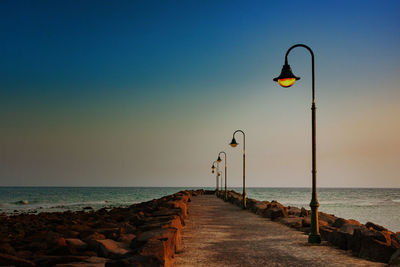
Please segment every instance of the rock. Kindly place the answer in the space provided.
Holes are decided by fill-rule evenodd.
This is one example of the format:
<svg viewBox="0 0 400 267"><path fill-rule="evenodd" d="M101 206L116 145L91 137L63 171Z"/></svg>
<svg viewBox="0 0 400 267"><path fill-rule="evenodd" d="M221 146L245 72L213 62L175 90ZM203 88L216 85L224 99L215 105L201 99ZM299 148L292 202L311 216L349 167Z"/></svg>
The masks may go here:
<svg viewBox="0 0 400 267"><path fill-rule="evenodd" d="M69 246L67 247L72 247L77 250L80 251L84 250L89 246L86 243L79 239L75 238L68 238L64 240L67 242L65 243Z"/></svg>
<svg viewBox="0 0 400 267"><path fill-rule="evenodd" d="M126 249L126 247L123 243L114 241L115 240L108 239L104 239L106 240L96 240L98 244L99 251L99 255L103 257L108 257L112 258L114 257L123 255L129 252L130 251Z"/></svg>
<svg viewBox="0 0 400 267"><path fill-rule="evenodd" d="M333 231L328 235L328 242L344 250L346 250L350 248L349 245L352 240L353 235L346 232L342 232L337 229Z"/></svg>
<svg viewBox="0 0 400 267"><path fill-rule="evenodd" d="M300 216L303 217L305 217L309 215L310 213L311 215L311 211L309 210L307 210L303 207L302 207L300 212Z"/></svg>
<svg viewBox="0 0 400 267"><path fill-rule="evenodd" d="M333 227L340 228L345 224L351 224L360 226L361 225L358 221L350 219L351 220L347 220L342 218L337 218L332 225Z"/></svg>
<svg viewBox="0 0 400 267"><path fill-rule="evenodd" d="M375 224L371 222L368 222L364 225L368 228L371 228L378 231L388 231L385 227Z"/></svg>
<svg viewBox="0 0 400 267"><path fill-rule="evenodd" d="M24 205L28 205L29 203L29 201L27 200L19 200L21 201L17 201L16 204Z"/></svg>
<svg viewBox="0 0 400 267"><path fill-rule="evenodd" d="M388 263L392 255L397 249L390 245L391 240L387 240L387 234L377 231L373 230L369 230L365 228L361 228L359 229L354 229L353 238L351 244L351 248L356 256L367 259L381 262Z"/></svg>
<svg viewBox="0 0 400 267"><path fill-rule="evenodd" d="M328 240L330 235L331 235L333 231L337 231L337 228L332 227L328 225L329 226L321 226L319 229L321 237L324 240Z"/></svg>
<svg viewBox="0 0 400 267"><path fill-rule="evenodd" d="M10 255L16 255L16 251L14 249L10 244L11 243L5 242L1 243L0 244L0 253L2 253Z"/></svg>
<svg viewBox="0 0 400 267"><path fill-rule="evenodd" d="M73 256L69 255L61 256L51 256L46 255L42 256L39 256L39 257L35 259L35 263L39 266L54 266L60 264L67 264L77 262L81 262L86 260L90 257L84 256Z"/></svg>
<svg viewBox="0 0 400 267"><path fill-rule="evenodd" d="M23 267L27 266L36 266L36 264L34 262L20 258L16 256L0 253L0 265L3 266L19 266Z"/></svg>
<svg viewBox="0 0 400 267"><path fill-rule="evenodd" d="M106 267L129 267L133 266L148 267L162 267L167 266L161 260L154 256L150 256L134 255L134 256L110 261L105 264Z"/></svg>
<svg viewBox="0 0 400 267"><path fill-rule="evenodd" d="M118 240L118 241L128 245L129 246L132 241L132 240L136 238L136 235L134 234L121 234Z"/></svg>
<svg viewBox="0 0 400 267"><path fill-rule="evenodd" d="M335 221L337 218L336 216L329 214L321 212L318 212L318 217L320 221L324 221L328 223L328 225L332 225Z"/></svg>
<svg viewBox="0 0 400 267"><path fill-rule="evenodd" d="M293 207L289 206L288 209L288 215L293 215L299 217L301 216L301 209L297 208L298 207Z"/></svg>
<svg viewBox="0 0 400 267"><path fill-rule="evenodd" d="M389 266L400 266L400 249L396 249L398 250L391 256L389 263Z"/></svg>
<svg viewBox="0 0 400 267"><path fill-rule="evenodd" d="M311 225L311 215L306 216L308 217L303 217L302 221L302 225L305 227L310 227Z"/></svg>
<svg viewBox="0 0 400 267"><path fill-rule="evenodd" d="M266 209L263 211L262 216L265 217L272 219L270 220L275 220L278 218L282 217L286 217L288 216L287 207L286 207L279 203L275 201L273 201L268 204Z"/></svg>
<svg viewBox="0 0 400 267"><path fill-rule="evenodd" d="M279 222L293 228L299 229L300 228L304 225L302 224L303 218L292 215L287 216L289 217L283 217L279 219Z"/></svg>
<svg viewBox="0 0 400 267"><path fill-rule="evenodd" d="M362 226L355 224L346 223L344 224L340 227L340 232L347 233L353 235L354 231L354 229L358 229Z"/></svg>
<svg viewBox="0 0 400 267"><path fill-rule="evenodd" d="M152 256L156 257L159 261L167 265L171 263L173 254L180 250L180 233L177 229L173 228L162 229L154 230L142 233L137 238L133 240L130 246L131 248L139 251L139 255L144 256Z"/></svg>
<svg viewBox="0 0 400 267"><path fill-rule="evenodd" d="M83 261L79 262L74 262L61 264L57 264L54 266L61 267L84 267L88 266L93 267L101 267L105 266L105 265L108 260L108 259L93 256L88 258Z"/></svg>

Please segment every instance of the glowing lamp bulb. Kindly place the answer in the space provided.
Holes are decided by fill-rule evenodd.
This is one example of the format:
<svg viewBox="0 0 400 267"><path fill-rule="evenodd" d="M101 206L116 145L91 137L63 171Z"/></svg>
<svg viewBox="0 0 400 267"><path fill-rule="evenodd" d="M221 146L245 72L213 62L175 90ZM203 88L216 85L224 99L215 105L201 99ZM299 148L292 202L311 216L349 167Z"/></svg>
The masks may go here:
<svg viewBox="0 0 400 267"><path fill-rule="evenodd" d="M290 87L295 83L296 79L297 78L285 78L281 79L278 79L278 83L283 87Z"/></svg>

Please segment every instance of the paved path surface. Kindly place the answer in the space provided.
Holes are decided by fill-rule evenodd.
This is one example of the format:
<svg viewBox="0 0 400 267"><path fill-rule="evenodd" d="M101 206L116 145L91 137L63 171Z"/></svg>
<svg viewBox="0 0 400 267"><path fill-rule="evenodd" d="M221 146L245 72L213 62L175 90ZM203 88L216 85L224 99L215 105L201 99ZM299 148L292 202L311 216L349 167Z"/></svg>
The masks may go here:
<svg viewBox="0 0 400 267"><path fill-rule="evenodd" d="M243 267L252 266L386 266L386 265L352 257L350 253L325 244L311 246L307 244L307 236L303 233L264 218L219 199L211 195L192 197L192 201L189 206L190 215L186 221L186 225L182 232L183 250L175 256L175 266L239 266Z"/></svg>

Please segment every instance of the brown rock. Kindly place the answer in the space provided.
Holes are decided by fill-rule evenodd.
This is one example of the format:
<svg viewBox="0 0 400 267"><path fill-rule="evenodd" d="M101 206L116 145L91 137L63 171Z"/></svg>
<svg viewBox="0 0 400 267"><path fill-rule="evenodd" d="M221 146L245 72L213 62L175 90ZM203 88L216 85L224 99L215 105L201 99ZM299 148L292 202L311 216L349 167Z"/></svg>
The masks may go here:
<svg viewBox="0 0 400 267"><path fill-rule="evenodd" d="M400 249L396 249L398 250L391 256L389 263L390 266L400 266Z"/></svg>
<svg viewBox="0 0 400 267"><path fill-rule="evenodd" d="M328 225L332 225L335 221L337 218L336 216L329 214L321 212L318 212L318 217L320 221L324 221L328 223Z"/></svg>
<svg viewBox="0 0 400 267"><path fill-rule="evenodd" d="M45 255L47 256L39 256L39 257L35 259L35 263L39 266L54 266L58 264L64 264L76 262L81 262L86 260L90 257L84 256L73 256L69 255L61 256L49 256Z"/></svg>
<svg viewBox="0 0 400 267"><path fill-rule="evenodd" d="M3 266L19 266L23 267L28 266L36 266L36 264L34 262L20 258L16 256L0 253L0 265Z"/></svg>
<svg viewBox="0 0 400 267"><path fill-rule="evenodd" d="M396 250L396 248L390 246L390 240L387 240L387 236L381 232L373 230L369 230L365 228L361 228L359 229L354 229L353 238L351 244L351 248L354 254L360 257L372 260L381 262L388 263L392 255ZM383 239L385 241L379 241Z"/></svg>
<svg viewBox="0 0 400 267"><path fill-rule="evenodd" d="M342 232L337 229L335 230L337 231L332 231L328 236L328 242L344 250L346 250L350 248L349 245L352 240L353 237L352 234L350 234L346 232Z"/></svg>
<svg viewBox="0 0 400 267"><path fill-rule="evenodd" d="M72 247L72 248L77 250L80 251L84 250L89 246L86 243L79 239L75 238L69 238L65 239L66 243L69 246L67 247Z"/></svg>
<svg viewBox="0 0 400 267"><path fill-rule="evenodd" d="M272 219L270 220L275 220L278 218L282 217L286 217L288 216L287 207L286 207L279 203L275 201L273 201L268 204L266 209L263 211L262 216L265 217Z"/></svg>
<svg viewBox="0 0 400 267"><path fill-rule="evenodd" d="M154 256L150 256L134 255L134 256L110 261L105 264L106 267L129 267L133 266L148 267L162 267L167 266L161 260Z"/></svg>
<svg viewBox="0 0 400 267"><path fill-rule="evenodd" d="M88 266L93 267L100 267L105 266L106 263L108 259L93 256L88 258L83 261L79 262L74 262L61 264L57 264L54 266L61 267L84 267Z"/></svg>
<svg viewBox="0 0 400 267"><path fill-rule="evenodd" d="M311 215L306 216L308 217L303 217L302 221L302 225L305 227L310 227L311 225Z"/></svg>
<svg viewBox="0 0 400 267"><path fill-rule="evenodd" d="M299 229L299 228L303 227L302 221L303 223L303 218L292 215L287 216L289 217L283 217L279 219L279 222L293 228Z"/></svg>
<svg viewBox="0 0 400 267"><path fill-rule="evenodd" d="M2 253L10 255L16 255L16 251L14 249L10 244L11 243L5 242L4 243L0 243L0 253Z"/></svg>
<svg viewBox="0 0 400 267"><path fill-rule="evenodd" d="M358 229L362 226L355 224L346 223L344 224L340 227L340 231L344 233L347 233L353 235L354 231L354 229Z"/></svg>
<svg viewBox="0 0 400 267"><path fill-rule="evenodd" d="M364 225L368 228L371 228L378 231L388 231L385 227L375 224L371 222L368 222Z"/></svg>
<svg viewBox="0 0 400 267"><path fill-rule="evenodd" d="M117 242L113 240L109 239L104 239L106 240L96 240L98 244L99 254L100 256L113 258L114 257L123 255L129 252L124 244L120 242Z"/></svg>
<svg viewBox="0 0 400 267"><path fill-rule="evenodd" d="M301 209L297 208L298 207L293 207L289 206L288 209L288 215L292 215L300 217L301 215Z"/></svg>
<svg viewBox="0 0 400 267"><path fill-rule="evenodd" d="M118 241L124 243L125 245L126 243L128 247L132 241L132 240L136 238L136 235L134 234L121 234L118 240Z"/></svg>
<svg viewBox="0 0 400 267"><path fill-rule="evenodd" d="M309 210L307 210L303 207L302 207L300 212L300 216L303 217L305 217L309 215L310 213L311 215L311 211Z"/></svg>
<svg viewBox="0 0 400 267"><path fill-rule="evenodd" d="M332 227L328 225L329 226L320 226L319 230L320 232L321 238L324 240L328 240L330 235L331 235L333 231L337 231L337 228L333 227Z"/></svg>

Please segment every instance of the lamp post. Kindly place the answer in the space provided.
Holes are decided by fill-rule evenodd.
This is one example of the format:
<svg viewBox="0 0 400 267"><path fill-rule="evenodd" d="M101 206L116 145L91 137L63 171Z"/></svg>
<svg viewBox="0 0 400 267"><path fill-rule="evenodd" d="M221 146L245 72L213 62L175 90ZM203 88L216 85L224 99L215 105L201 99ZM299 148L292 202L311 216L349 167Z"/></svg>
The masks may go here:
<svg viewBox="0 0 400 267"><path fill-rule="evenodd" d="M296 44L289 48L286 53L285 58L285 63L282 68L281 74L273 80L279 83L283 87L289 87L293 85L295 81L300 79L300 77L296 77L292 72L290 65L288 63L288 56L291 50L297 47L302 47L306 49L310 52L311 56L312 64L312 102L311 106L312 116L312 198L310 203L311 211L311 231L309 235L308 242L311 243L321 243L321 238L319 233L318 214L318 210L319 204L317 199L316 184L316 114L315 95L314 54L310 47L303 44Z"/></svg>
<svg viewBox="0 0 400 267"><path fill-rule="evenodd" d="M214 161L211 168L212 169L212 173L214 173L215 168L217 169L216 172L217 170L216 175L216 194L218 191L219 187L218 182L218 178L219 166L218 161ZM217 167L215 167L215 162L217 165Z"/></svg>
<svg viewBox="0 0 400 267"><path fill-rule="evenodd" d="M219 152L217 161L219 162L223 161L222 160L220 156L222 154L224 154L225 166L224 172L225 180L225 200L227 200L227 156L225 152L224 151L220 151L222 152Z"/></svg>
<svg viewBox="0 0 400 267"><path fill-rule="evenodd" d="M219 182L219 186L220 184L218 191L218 197L220 195L220 191L222 190L222 172L220 171L218 172ZM220 189L221 187L221 190Z"/></svg>
<svg viewBox="0 0 400 267"><path fill-rule="evenodd" d="M238 131L239 132L243 134L243 151L242 149L243 155L243 191L242 195L243 199L242 206L245 210L246 208L246 197L245 180L245 133L241 130L237 130L233 133L233 136L232 140L230 144L231 147L235 147L239 144L236 142L235 135Z"/></svg>

